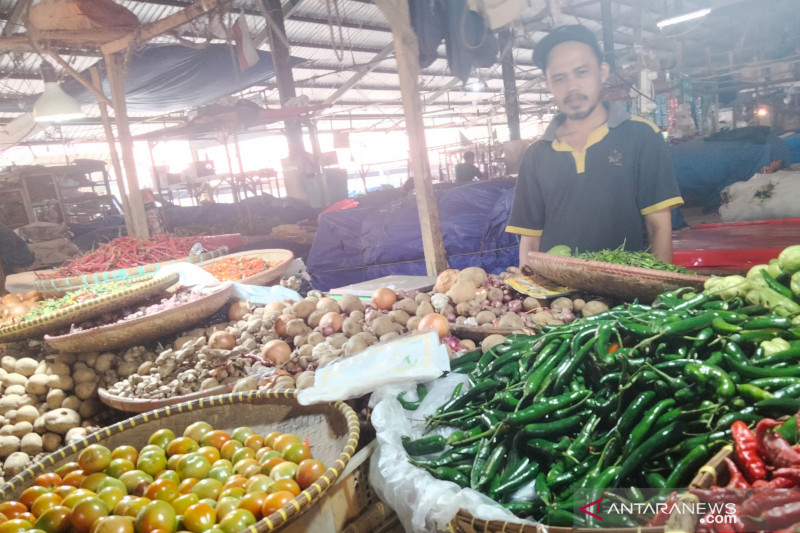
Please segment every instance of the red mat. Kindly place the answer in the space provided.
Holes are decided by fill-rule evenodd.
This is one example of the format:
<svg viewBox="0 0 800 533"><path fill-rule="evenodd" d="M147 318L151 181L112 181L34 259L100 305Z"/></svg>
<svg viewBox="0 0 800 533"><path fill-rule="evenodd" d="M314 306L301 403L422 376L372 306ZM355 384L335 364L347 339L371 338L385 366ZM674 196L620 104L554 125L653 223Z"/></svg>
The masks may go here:
<svg viewBox="0 0 800 533"><path fill-rule="evenodd" d="M782 219L698 225L685 230L673 232L674 263L692 269L745 270L756 264L763 264L776 257L787 246L800 243L800 218L786 218Z"/></svg>

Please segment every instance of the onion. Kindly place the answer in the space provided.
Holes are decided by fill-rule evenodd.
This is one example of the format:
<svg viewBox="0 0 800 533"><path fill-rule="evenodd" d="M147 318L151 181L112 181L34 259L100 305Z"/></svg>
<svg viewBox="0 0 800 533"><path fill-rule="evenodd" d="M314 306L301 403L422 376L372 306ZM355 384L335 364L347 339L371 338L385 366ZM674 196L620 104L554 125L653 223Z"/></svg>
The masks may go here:
<svg viewBox="0 0 800 533"><path fill-rule="evenodd" d="M452 323L455 322L456 318L456 315L452 313L451 313L447 315L447 318L448 322Z"/></svg>
<svg viewBox="0 0 800 533"><path fill-rule="evenodd" d="M508 307L509 311L514 312L518 312L522 310L522 302L519 300L513 299L515 300L510 300L508 303Z"/></svg>
<svg viewBox="0 0 800 533"><path fill-rule="evenodd" d="M475 292L475 296L480 299L485 299L487 295L488 291L485 287L478 287Z"/></svg>
<svg viewBox="0 0 800 533"><path fill-rule="evenodd" d="M238 300L231 305L228 311L228 317L230 321L238 321L243 319L243 317L251 312L250 307L247 301L243 300Z"/></svg>
<svg viewBox="0 0 800 533"><path fill-rule="evenodd" d="M378 309L389 309L393 306L397 299L396 293L391 289L383 287L374 291L372 295L372 304Z"/></svg>
<svg viewBox="0 0 800 533"><path fill-rule="evenodd" d="M343 323L343 317L339 313L333 312L329 312L321 317L319 324L320 327L324 336L328 336L334 333L341 331Z"/></svg>
<svg viewBox="0 0 800 533"><path fill-rule="evenodd" d="M512 298L508 293L504 294L503 299L504 302L509 302Z"/></svg>
<svg viewBox="0 0 800 533"><path fill-rule="evenodd" d="M282 313L286 306L287 305L283 302L274 301L267 304L265 310L267 312L275 312Z"/></svg>
<svg viewBox="0 0 800 533"><path fill-rule="evenodd" d="M14 293L10 293L2 297L2 300L5 305L10 307L22 301L19 295Z"/></svg>
<svg viewBox="0 0 800 533"><path fill-rule="evenodd" d="M234 336L230 333L226 331L217 331L210 336L208 344L210 348L214 349L231 350L236 346L236 341Z"/></svg>
<svg viewBox="0 0 800 533"><path fill-rule="evenodd" d="M31 290L23 295L22 300L25 301L37 301L41 300L42 296L40 292L36 290Z"/></svg>
<svg viewBox="0 0 800 533"><path fill-rule="evenodd" d="M279 336L283 337L287 336L286 328L286 324L291 320L297 318L293 315L289 314L283 314L278 317L275 322L274 326L274 330Z"/></svg>
<svg viewBox="0 0 800 533"><path fill-rule="evenodd" d="M452 336L448 336L443 339L445 344L447 344L452 350L457 351L459 350L459 344L460 342L458 338Z"/></svg>
<svg viewBox="0 0 800 533"><path fill-rule="evenodd" d="M271 362L276 365L280 365L288 361L291 355L291 348L284 340L276 339L270 341L263 346L262 351L262 355L266 360Z"/></svg>
<svg viewBox="0 0 800 533"><path fill-rule="evenodd" d="M429 313L420 320L418 327L418 331L436 331L440 339L443 339L449 335L449 323L446 317L437 313Z"/></svg>
<svg viewBox="0 0 800 533"><path fill-rule="evenodd" d="M18 303L9 307L9 312L8 314L12 317L21 317L28 313L29 309L28 306L23 303Z"/></svg>

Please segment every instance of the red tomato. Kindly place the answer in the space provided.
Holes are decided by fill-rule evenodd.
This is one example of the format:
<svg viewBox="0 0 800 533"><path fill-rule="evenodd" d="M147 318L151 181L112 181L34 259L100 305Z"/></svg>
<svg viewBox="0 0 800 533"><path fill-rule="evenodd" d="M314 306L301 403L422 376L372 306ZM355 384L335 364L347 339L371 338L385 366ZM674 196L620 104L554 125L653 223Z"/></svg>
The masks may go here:
<svg viewBox="0 0 800 533"><path fill-rule="evenodd" d="M112 451L112 459L124 459L129 461L135 464L138 458L138 452L135 447L127 445L119 446Z"/></svg>
<svg viewBox="0 0 800 533"><path fill-rule="evenodd" d="M212 430L202 436L200 440L201 445L206 446L213 446L219 449L227 442L231 440L231 436L227 432L220 430Z"/></svg>
<svg viewBox="0 0 800 533"><path fill-rule="evenodd" d="M285 449L289 444L294 443L302 443L301 439L297 436L293 434L283 434L278 436L274 439L271 447L279 452L283 453Z"/></svg>
<svg viewBox="0 0 800 533"><path fill-rule="evenodd" d="M74 461L63 464L53 472L58 475L63 479L67 474L73 471L81 469L78 463Z"/></svg>
<svg viewBox="0 0 800 533"><path fill-rule="evenodd" d="M55 473L44 473L37 476L34 480L34 485L46 487L51 488L60 486L62 484L62 480L61 476Z"/></svg>
<svg viewBox="0 0 800 533"><path fill-rule="evenodd" d="M0 503L0 512L9 520L15 519L19 515L28 511L38 497L46 493L46 491L41 493L37 493L29 505L24 502L23 503L21 495L19 502L11 501ZM23 492L24 496L28 490L27 490Z"/></svg>
<svg viewBox="0 0 800 533"><path fill-rule="evenodd" d="M255 451L257 451L264 447L265 438L261 436L256 434L252 434L246 438L244 442L245 446Z"/></svg>
<svg viewBox="0 0 800 533"><path fill-rule="evenodd" d="M294 497L293 493L286 491L280 491L268 495L262 507L262 513L264 517L266 517L272 514L289 503Z"/></svg>
<svg viewBox="0 0 800 533"><path fill-rule="evenodd" d="M79 533L88 533L96 520L102 518L109 516L110 510L107 504L101 499L97 497L91 497L80 502L73 508L71 518L72 528Z"/></svg>
<svg viewBox="0 0 800 533"><path fill-rule="evenodd" d="M116 516L110 516L108 517L98 519L92 526L90 533L134 533L134 517Z"/></svg>
<svg viewBox="0 0 800 533"><path fill-rule="evenodd" d="M184 454L196 451L199 449L199 444L195 441L187 437L178 437L167 444L166 449L168 455Z"/></svg>
<svg viewBox="0 0 800 533"><path fill-rule="evenodd" d="M145 491L144 496L152 500L160 500L170 502L176 498L179 495L178 484L174 481L166 479L157 479L150 484Z"/></svg>
<svg viewBox="0 0 800 533"><path fill-rule="evenodd" d="M184 527L189 531L193 533L200 533L214 527L216 523L216 512L211 506L205 503L196 503L187 508L183 515Z"/></svg>
<svg viewBox="0 0 800 533"><path fill-rule="evenodd" d="M63 484L72 486L76 487L80 487L86 477L82 470L78 469L70 472L63 476Z"/></svg>
<svg viewBox="0 0 800 533"><path fill-rule="evenodd" d="M211 464L206 457L196 452L195 452L184 455L178 463L177 467L177 471L182 479L191 478L195 478L202 479L206 477L211 468Z"/></svg>
<svg viewBox="0 0 800 533"><path fill-rule="evenodd" d="M307 459L299 463L296 478L298 484L303 491L310 486L325 473L327 469L324 464L320 461L312 459Z"/></svg>
<svg viewBox="0 0 800 533"><path fill-rule="evenodd" d="M55 493L48 493L42 495L37 498L31 507L31 511L34 516L39 517L46 511L54 507L62 505L62 497Z"/></svg>
<svg viewBox="0 0 800 533"><path fill-rule="evenodd" d="M80 452L78 459L78 463L85 474L90 474L96 472L102 472L109 464L111 460L111 451L105 446L98 444L92 444Z"/></svg>
<svg viewBox="0 0 800 533"><path fill-rule="evenodd" d="M284 478L274 482L273 484L268 487L267 492L270 494L277 492L286 491L291 493L296 497L301 491L301 490L297 482L292 479L288 478Z"/></svg>
<svg viewBox="0 0 800 533"><path fill-rule="evenodd" d="M176 523L176 515L175 511L169 503L162 501L153 501L142 508L137 515L136 522L136 529L137 533L152 533L157 530L164 530L170 532L174 530Z"/></svg>
<svg viewBox="0 0 800 533"><path fill-rule="evenodd" d="M240 508L248 510L259 520L262 516L262 507L268 495L265 491L257 491L245 495L242 499L239 505Z"/></svg>

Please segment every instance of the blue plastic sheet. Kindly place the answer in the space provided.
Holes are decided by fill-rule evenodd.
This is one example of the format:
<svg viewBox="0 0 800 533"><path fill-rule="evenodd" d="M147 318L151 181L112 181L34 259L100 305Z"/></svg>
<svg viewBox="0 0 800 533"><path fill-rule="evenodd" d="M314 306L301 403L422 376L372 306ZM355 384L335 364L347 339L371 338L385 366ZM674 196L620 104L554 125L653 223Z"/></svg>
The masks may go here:
<svg viewBox="0 0 800 533"><path fill-rule="evenodd" d="M426 275L416 199L410 196L401 200L369 208L357 208L323 214L320 218L316 237L308 257L307 266L314 288L324 290L395 274ZM451 267L461 269L470 266L479 266L491 273L498 273L518 263L518 237L504 231L513 197L515 179L481 182L463 186L446 186L435 190L446 254Z"/></svg>

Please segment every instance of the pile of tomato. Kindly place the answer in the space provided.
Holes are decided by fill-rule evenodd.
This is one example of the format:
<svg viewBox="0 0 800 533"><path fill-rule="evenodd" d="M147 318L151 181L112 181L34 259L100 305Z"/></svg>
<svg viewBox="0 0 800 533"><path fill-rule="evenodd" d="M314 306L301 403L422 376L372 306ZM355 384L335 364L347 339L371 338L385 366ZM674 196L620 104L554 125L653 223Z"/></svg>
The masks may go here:
<svg viewBox="0 0 800 533"><path fill-rule="evenodd" d="M312 485L327 469L322 462L311 458L308 441L303 442L297 435L273 432L263 437L247 427L238 427L230 433L214 429L206 422L191 423L179 438L171 429L161 429L151 435L147 445L140 450L126 444L111 450L99 444L92 444L80 452L77 462L66 463L54 472L39 475L32 486L23 491L18 500L0 503L0 533L238 533L287 504L304 489Z"/></svg>

